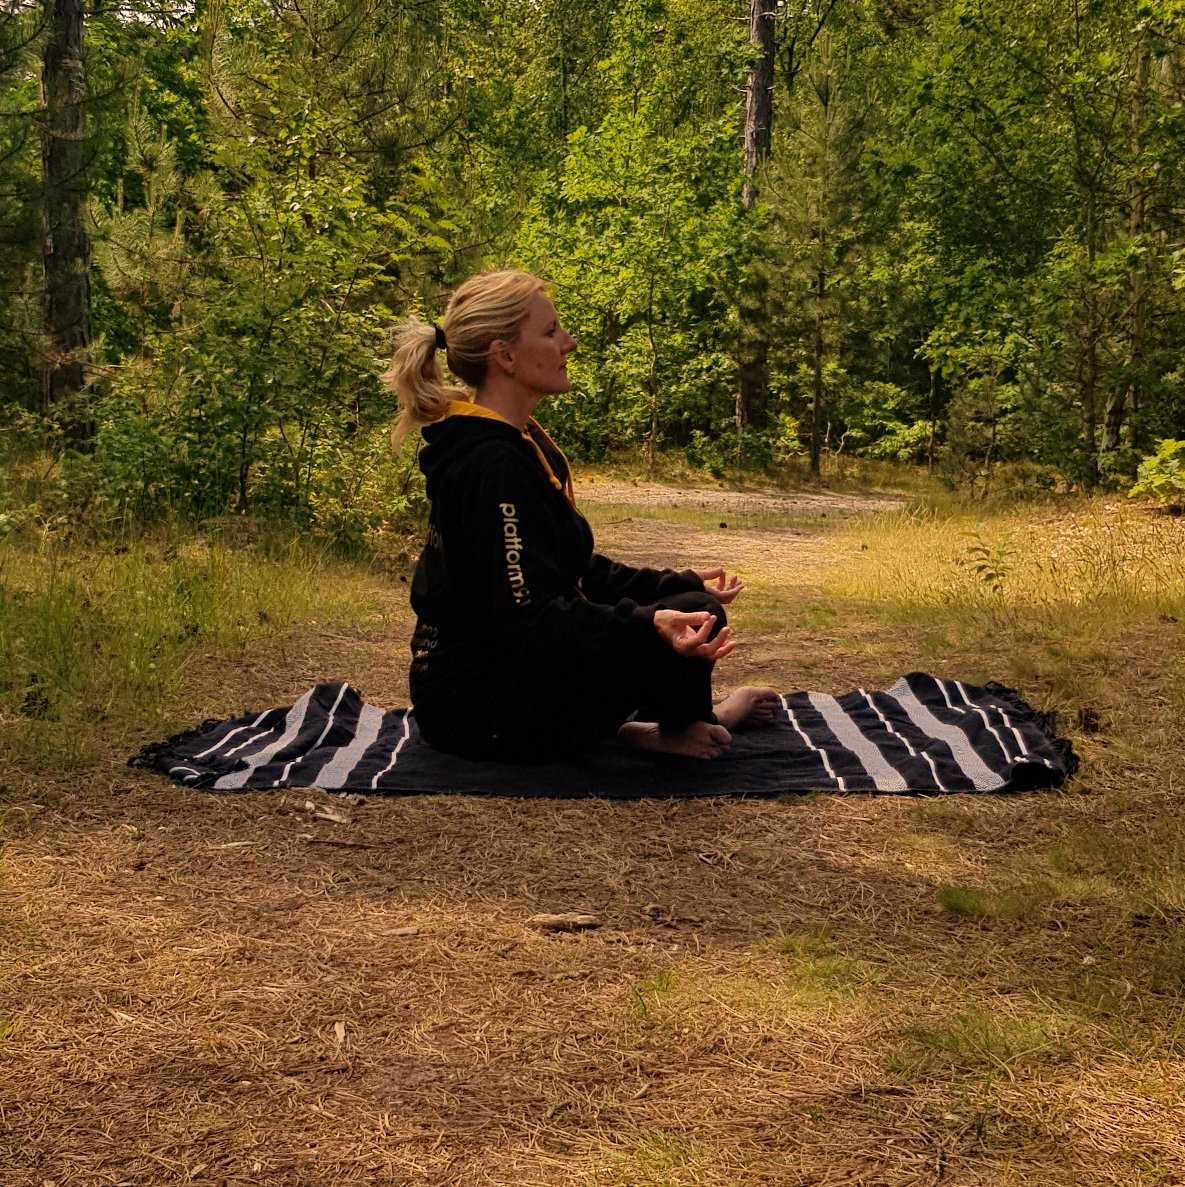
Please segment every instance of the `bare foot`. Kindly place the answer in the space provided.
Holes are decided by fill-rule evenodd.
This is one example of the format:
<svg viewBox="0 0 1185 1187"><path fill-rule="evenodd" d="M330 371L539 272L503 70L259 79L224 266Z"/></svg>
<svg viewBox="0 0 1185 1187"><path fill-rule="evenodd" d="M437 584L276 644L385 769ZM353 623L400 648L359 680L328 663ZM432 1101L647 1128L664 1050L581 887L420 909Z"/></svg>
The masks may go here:
<svg viewBox="0 0 1185 1187"><path fill-rule="evenodd" d="M663 731L656 723L642 722L627 722L620 727L617 736L626 745L637 749L707 760L717 758L726 753L731 743L731 736L727 728L721 725L704 722L694 722L680 731Z"/></svg>
<svg viewBox="0 0 1185 1187"><path fill-rule="evenodd" d="M745 686L736 689L715 706L714 711L718 722L730 730L737 730L771 723L780 704L780 697L776 690L766 687Z"/></svg>

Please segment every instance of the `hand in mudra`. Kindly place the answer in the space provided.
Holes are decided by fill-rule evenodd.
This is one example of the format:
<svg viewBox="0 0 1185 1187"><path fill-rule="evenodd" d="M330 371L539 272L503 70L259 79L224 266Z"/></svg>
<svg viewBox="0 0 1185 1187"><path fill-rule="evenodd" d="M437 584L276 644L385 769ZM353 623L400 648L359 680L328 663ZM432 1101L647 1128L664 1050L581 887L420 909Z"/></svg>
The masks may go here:
<svg viewBox="0 0 1185 1187"><path fill-rule="evenodd" d="M703 582L706 592L710 594L723 606L730 605L744 588L743 582L736 576L728 577L723 566L713 568L700 571L696 571L696 576Z"/></svg>
<svg viewBox="0 0 1185 1187"><path fill-rule="evenodd" d="M721 659L735 649L736 644L729 639L731 627L725 626L712 638L708 638L716 622L716 616L705 611L689 612L661 609L654 614L655 629L663 640L677 653L682 656L712 661Z"/></svg>

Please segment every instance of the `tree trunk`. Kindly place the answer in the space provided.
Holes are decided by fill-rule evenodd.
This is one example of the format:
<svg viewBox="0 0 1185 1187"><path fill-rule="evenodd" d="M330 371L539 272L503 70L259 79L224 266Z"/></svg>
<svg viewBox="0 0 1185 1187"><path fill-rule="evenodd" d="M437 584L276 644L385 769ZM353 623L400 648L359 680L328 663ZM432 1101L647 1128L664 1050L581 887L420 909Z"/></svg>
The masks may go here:
<svg viewBox="0 0 1185 1187"><path fill-rule="evenodd" d="M777 0L750 0L750 42L759 50L752 65L747 87L743 138L745 179L743 193L743 208L752 211L757 201L756 172L770 154L772 131L772 95L774 68L774 34ZM739 302L740 328L738 388L736 397L735 420L739 444L743 427L762 423L768 399L768 341L765 328L768 283L763 272L755 267L741 294Z"/></svg>
<svg viewBox="0 0 1185 1187"><path fill-rule="evenodd" d="M655 467L655 455L659 424L659 392L657 370L657 348L654 333L654 318L653 299L655 282L652 274L650 279L647 314L647 334L649 349L648 387L649 391L651 417L648 438L648 476L653 478Z"/></svg>
<svg viewBox="0 0 1185 1187"><path fill-rule="evenodd" d="M992 466L998 442L999 409L998 396L999 377L1004 360L993 352L989 365L989 369L984 378L988 384L990 420L990 432L988 446L984 456L982 497L986 498L989 493L992 479Z"/></svg>
<svg viewBox="0 0 1185 1187"><path fill-rule="evenodd" d="M1112 391L1105 410L1101 449L1103 456L1119 449L1125 416L1139 409L1142 397L1140 374L1145 326L1145 280L1143 267L1138 262L1129 273L1125 360L1126 386ZM1151 57L1147 29L1140 28L1134 52L1133 89L1130 108L1130 144L1133 172L1128 201L1128 231L1133 242L1139 242L1146 229L1147 176L1143 163L1145 104Z"/></svg>
<svg viewBox="0 0 1185 1187"><path fill-rule="evenodd" d="M602 357L620 340L622 327L617 311L611 308L604 311L602 315L599 352ZM606 426L609 422L617 389L617 379L610 377L605 380L600 411ZM592 445L586 434L586 444ZM615 373L610 372L611 377Z"/></svg>
<svg viewBox="0 0 1185 1187"><path fill-rule="evenodd" d="M45 20L48 32L42 58L40 126L44 199L44 329L46 348L42 374L42 411L77 402L86 382L85 372L91 340L90 242L82 220L88 193L89 143L86 136L85 82L83 56L84 0L46 0ZM77 439L89 436L93 427L77 407L70 419L70 433Z"/></svg>
<svg viewBox="0 0 1185 1187"><path fill-rule="evenodd" d="M1096 197L1093 191L1086 194L1084 227L1087 262L1087 271L1082 283L1082 322L1079 332L1079 349L1077 365L1077 379L1080 415L1080 452L1083 484L1089 491L1097 485L1099 472L1098 461L1097 418L1098 345L1101 332L1099 303L1094 272L1096 257Z"/></svg>
<svg viewBox="0 0 1185 1187"><path fill-rule="evenodd" d="M928 405L929 421L929 433L927 447L927 472L933 474L937 431L937 373L932 366L929 370L929 401Z"/></svg>
<svg viewBox="0 0 1185 1187"><path fill-rule="evenodd" d="M760 425L764 419L768 396L768 340L763 326L768 288L767 279L762 275L752 277L741 296L740 306L741 322L741 341L735 421L738 434L747 426Z"/></svg>
<svg viewBox="0 0 1185 1187"><path fill-rule="evenodd" d="M817 478L820 474L821 440L821 429L824 401L824 321L827 275L825 259L826 243L826 228L819 227L818 260L815 279L814 325L812 349L812 412L810 442L810 474Z"/></svg>
<svg viewBox="0 0 1185 1187"><path fill-rule="evenodd" d="M240 431L240 459L238 471L238 496L235 513L239 515L246 515L249 510L249 476L251 465L248 448L249 440L248 426L244 424Z"/></svg>
<svg viewBox="0 0 1185 1187"><path fill-rule="evenodd" d="M757 190L754 178L759 167L769 157L772 134L772 95L774 68L774 24L778 0L750 0L750 43L759 50L753 61L746 93L744 132L744 179L743 202L745 210L752 210L756 203Z"/></svg>
<svg viewBox="0 0 1185 1187"><path fill-rule="evenodd" d="M820 457L823 444L820 431L824 410L825 395L824 384L825 342L824 329L829 268L829 242L830 202L832 198L832 128L834 89L829 54L825 71L819 79L813 80L813 87L820 106L820 126L817 193L812 232L815 254L815 273L812 352L812 413L810 443L810 474L817 478L820 474Z"/></svg>
<svg viewBox="0 0 1185 1187"><path fill-rule="evenodd" d="M1084 321L1080 334L1080 350L1078 364L1078 381L1080 408L1082 475L1083 485L1089 490L1097 486L1099 474L1097 444L1097 397L1099 328L1098 323L1097 296L1089 287L1085 295Z"/></svg>

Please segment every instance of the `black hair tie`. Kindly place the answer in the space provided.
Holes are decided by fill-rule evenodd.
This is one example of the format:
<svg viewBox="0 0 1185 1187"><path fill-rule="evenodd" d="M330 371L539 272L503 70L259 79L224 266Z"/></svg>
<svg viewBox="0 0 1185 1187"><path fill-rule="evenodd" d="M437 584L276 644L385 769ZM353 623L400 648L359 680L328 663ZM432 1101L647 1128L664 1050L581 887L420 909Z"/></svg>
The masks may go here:
<svg viewBox="0 0 1185 1187"><path fill-rule="evenodd" d="M434 327L435 333L435 345L438 350L443 350L447 351L447 342L444 330L439 324Z"/></svg>

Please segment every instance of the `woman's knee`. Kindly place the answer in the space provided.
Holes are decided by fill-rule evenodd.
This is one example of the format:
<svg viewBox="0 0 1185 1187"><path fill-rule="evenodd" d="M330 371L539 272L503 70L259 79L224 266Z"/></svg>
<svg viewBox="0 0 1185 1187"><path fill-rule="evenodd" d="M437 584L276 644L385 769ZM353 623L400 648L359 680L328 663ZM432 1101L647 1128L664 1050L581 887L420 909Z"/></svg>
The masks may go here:
<svg viewBox="0 0 1185 1187"><path fill-rule="evenodd" d="M727 624L727 616L724 608L714 596L706 591L693 591L662 599L661 607L689 613L706 612L713 615L716 619L710 634L714 637L717 632Z"/></svg>

